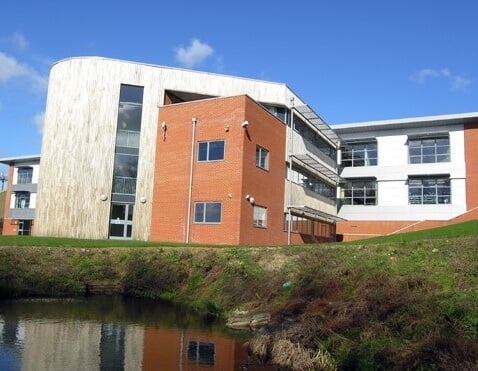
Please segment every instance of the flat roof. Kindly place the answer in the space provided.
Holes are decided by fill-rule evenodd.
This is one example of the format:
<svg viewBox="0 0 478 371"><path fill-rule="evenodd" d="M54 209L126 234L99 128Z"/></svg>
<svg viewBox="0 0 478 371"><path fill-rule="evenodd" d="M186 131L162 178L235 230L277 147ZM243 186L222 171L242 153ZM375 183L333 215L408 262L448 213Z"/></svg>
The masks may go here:
<svg viewBox="0 0 478 371"><path fill-rule="evenodd" d="M375 121L359 122L340 124L331 125L332 129L340 133L348 133L361 131L374 130L393 129L407 127L413 127L434 126L456 124L463 124L473 122L478 120L478 112L468 112L470 113L451 114L443 115L427 116L385 120Z"/></svg>
<svg viewBox="0 0 478 371"><path fill-rule="evenodd" d="M16 157L0 158L0 163L7 164L5 165L10 165L18 163L26 162L39 161L41 156L39 154L37 155L20 156Z"/></svg>

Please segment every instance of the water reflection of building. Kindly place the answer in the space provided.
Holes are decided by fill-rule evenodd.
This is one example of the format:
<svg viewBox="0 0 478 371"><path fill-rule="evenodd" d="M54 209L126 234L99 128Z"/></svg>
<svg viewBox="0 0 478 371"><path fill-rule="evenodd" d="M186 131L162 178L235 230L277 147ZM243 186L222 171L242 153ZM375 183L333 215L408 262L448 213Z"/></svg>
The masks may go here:
<svg viewBox="0 0 478 371"><path fill-rule="evenodd" d="M20 369L20 350L18 346L24 341L24 328L18 320L7 320L0 318L0 370L15 370Z"/></svg>
<svg viewBox="0 0 478 371"><path fill-rule="evenodd" d="M219 334L173 328L146 328L137 325L107 324L90 321L55 319L43 319L39 320L0 321L0 369L43 370L172 370L194 371L207 370L213 371L244 370L251 371L273 369L262 366L249 365L247 353L243 343Z"/></svg>
<svg viewBox="0 0 478 371"><path fill-rule="evenodd" d="M234 339L210 333L205 333L192 330L167 329L159 328L146 328L144 332L143 371L163 369L168 370L182 370L187 371L212 370L217 371L232 370L250 370L248 371L274 369L261 366L249 365L247 353L243 343L239 342Z"/></svg>
<svg viewBox="0 0 478 371"><path fill-rule="evenodd" d="M81 321L53 320L44 320L40 321L25 321L25 336L21 361L21 370L89 370L141 370L143 332L143 328L139 326L130 326Z"/></svg>

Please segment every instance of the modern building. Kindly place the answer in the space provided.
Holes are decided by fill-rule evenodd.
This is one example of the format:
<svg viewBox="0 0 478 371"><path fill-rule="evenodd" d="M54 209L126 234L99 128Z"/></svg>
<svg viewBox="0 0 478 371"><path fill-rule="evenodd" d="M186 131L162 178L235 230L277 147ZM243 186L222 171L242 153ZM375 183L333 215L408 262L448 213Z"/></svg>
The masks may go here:
<svg viewBox="0 0 478 371"><path fill-rule="evenodd" d="M478 218L478 196L474 190L478 187L478 112L471 113L335 125L333 129L342 138L341 175L343 182L339 188L339 203L338 214L343 220L337 223L337 233L345 240L430 228L464 220Z"/></svg>
<svg viewBox="0 0 478 371"><path fill-rule="evenodd" d="M477 217L478 198L473 190L478 186L478 158L475 144L478 139L478 113L459 114L329 126L285 84L95 57L81 57L61 61L51 67L41 157L41 173L38 169L39 156L0 160L11 167L4 234L27 234L35 220L34 235L99 239L130 239L212 244L259 245L347 240L427 228ZM30 182L18 181L27 171L31 171Z"/></svg>
<svg viewBox="0 0 478 371"><path fill-rule="evenodd" d="M3 211L3 227L2 234L11 235L11 234L24 235L29 235L33 232L34 226L35 210L37 202L37 195L39 172L40 155L28 156L0 159L0 163L2 163L9 166L8 182L8 186L4 196Z"/></svg>
<svg viewBox="0 0 478 371"><path fill-rule="evenodd" d="M290 89L284 84L93 57L67 59L57 63L51 68L47 101L35 222L35 235L102 239L118 238L199 243L261 245L333 240L335 236L338 138L328 125Z"/></svg>

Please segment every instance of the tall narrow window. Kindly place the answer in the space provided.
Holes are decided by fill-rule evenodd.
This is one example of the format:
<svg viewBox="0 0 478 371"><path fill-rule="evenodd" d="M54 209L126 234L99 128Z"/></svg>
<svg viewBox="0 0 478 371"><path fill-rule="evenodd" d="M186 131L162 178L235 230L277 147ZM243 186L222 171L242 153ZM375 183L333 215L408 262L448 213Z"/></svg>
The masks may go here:
<svg viewBox="0 0 478 371"><path fill-rule="evenodd" d="M263 169L268 170L269 168L269 151L262 147L258 146L256 146L256 166L257 166Z"/></svg>
<svg viewBox="0 0 478 371"><path fill-rule="evenodd" d="M113 178L113 194L125 194L134 196L136 192L137 172L142 110L143 87L126 85L121 85L117 127L115 155Z"/></svg>
<svg viewBox="0 0 478 371"><path fill-rule="evenodd" d="M254 204L253 215L253 226L256 227L266 228L267 226L267 208L255 205Z"/></svg>
<svg viewBox="0 0 478 371"><path fill-rule="evenodd" d="M110 231L109 238L131 239L133 237L134 213L134 205L136 198L136 190L138 171L140 138L144 87L121 84L120 89L120 98L118 106L118 111L113 176L111 203Z"/></svg>
<svg viewBox="0 0 478 371"><path fill-rule="evenodd" d="M217 161L224 160L224 140L217 140L215 141L211 141L199 142L198 147L198 161L200 162Z"/></svg>

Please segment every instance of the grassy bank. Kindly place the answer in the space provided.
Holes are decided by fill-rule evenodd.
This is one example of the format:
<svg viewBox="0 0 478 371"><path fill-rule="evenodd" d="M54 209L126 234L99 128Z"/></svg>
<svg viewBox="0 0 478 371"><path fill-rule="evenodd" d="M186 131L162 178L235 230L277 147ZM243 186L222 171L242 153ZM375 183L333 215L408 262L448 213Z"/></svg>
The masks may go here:
<svg viewBox="0 0 478 371"><path fill-rule="evenodd" d="M0 293L1 297L24 296L68 296L83 292L85 287L113 287L127 295L166 299L185 304L201 312L213 315L224 315L235 309L254 312L269 311L276 326L258 341L264 360L270 358L276 344L297 344L311 352L327 352L338 369L477 369L478 360L478 222L474 221L456 227L419 234L398 235L385 239L316 246L270 247L257 248L237 247L171 246L137 243L132 246L109 241L48 240L0 237Z"/></svg>

